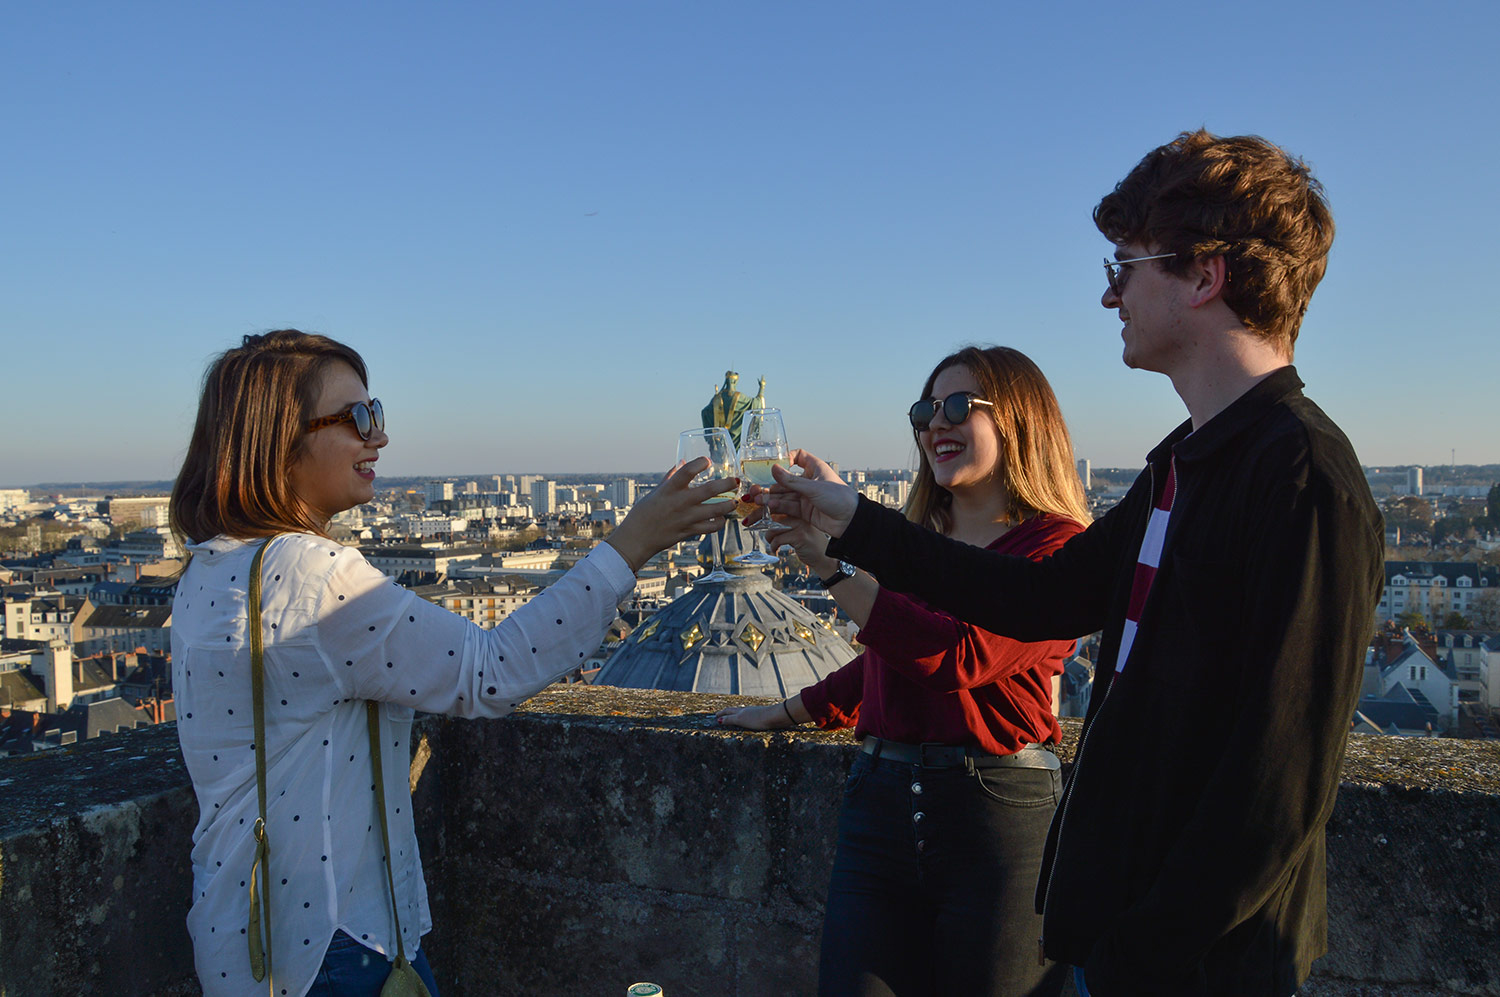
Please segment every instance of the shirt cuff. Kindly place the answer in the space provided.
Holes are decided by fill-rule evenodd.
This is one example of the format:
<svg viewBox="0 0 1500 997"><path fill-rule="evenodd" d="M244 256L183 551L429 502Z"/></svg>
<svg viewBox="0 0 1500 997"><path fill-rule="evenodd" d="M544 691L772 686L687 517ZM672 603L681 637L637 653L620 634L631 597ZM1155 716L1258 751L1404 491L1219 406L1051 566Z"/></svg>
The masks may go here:
<svg viewBox="0 0 1500 997"><path fill-rule="evenodd" d="M622 601L635 589L636 577L625 560L611 544L601 542L587 555L584 561L590 563L601 575L605 583L614 591L616 604Z"/></svg>

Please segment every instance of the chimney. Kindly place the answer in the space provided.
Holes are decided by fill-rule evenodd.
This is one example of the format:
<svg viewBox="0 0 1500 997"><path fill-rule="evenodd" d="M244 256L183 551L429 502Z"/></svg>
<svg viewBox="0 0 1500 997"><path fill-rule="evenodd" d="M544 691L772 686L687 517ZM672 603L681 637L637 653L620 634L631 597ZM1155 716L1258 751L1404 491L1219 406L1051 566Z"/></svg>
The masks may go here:
<svg viewBox="0 0 1500 997"><path fill-rule="evenodd" d="M70 706L73 698L73 658L71 648L62 639L52 639L46 648L34 655L32 671L43 679L47 696L47 711L54 714L63 712Z"/></svg>

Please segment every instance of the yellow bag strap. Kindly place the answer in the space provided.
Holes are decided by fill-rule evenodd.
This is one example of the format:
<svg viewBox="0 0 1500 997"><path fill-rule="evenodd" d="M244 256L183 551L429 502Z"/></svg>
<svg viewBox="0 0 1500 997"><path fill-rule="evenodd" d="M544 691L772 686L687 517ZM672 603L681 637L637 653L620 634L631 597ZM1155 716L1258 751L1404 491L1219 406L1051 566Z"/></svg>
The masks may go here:
<svg viewBox="0 0 1500 997"><path fill-rule="evenodd" d="M375 701L367 701L367 719L377 806L381 826L386 870L392 905L392 913L395 920L395 934L398 950L397 967L405 965L404 945L400 928L397 897L394 890L393 865L389 855L390 846L384 789L382 758L380 743L379 708Z"/></svg>
<svg viewBox="0 0 1500 997"><path fill-rule="evenodd" d="M271 980L271 939L269 843L266 821L267 796L265 747L263 637L261 626L261 563L271 537L257 551L252 561L249 583L249 622L257 787L259 814L254 830L256 845L255 858L249 883L250 917L247 932L253 978L257 981L267 980L270 992L274 995L274 984ZM367 716L376 798L379 813L398 952L391 976L382 989L383 994L429 997L427 989L405 958L391 862L380 741L378 704L367 700Z"/></svg>
<svg viewBox="0 0 1500 997"><path fill-rule="evenodd" d="M269 890L271 880L269 866L270 845L267 828L266 745L264 710L264 690L263 637L261 627L261 568L263 557L272 538L268 538L255 553L250 569L248 605L254 733L253 749L255 756L258 805L258 817L253 827L255 854L249 882L249 921L247 932L252 976L257 981L268 981L268 992L274 994L274 983L271 978L271 908Z"/></svg>

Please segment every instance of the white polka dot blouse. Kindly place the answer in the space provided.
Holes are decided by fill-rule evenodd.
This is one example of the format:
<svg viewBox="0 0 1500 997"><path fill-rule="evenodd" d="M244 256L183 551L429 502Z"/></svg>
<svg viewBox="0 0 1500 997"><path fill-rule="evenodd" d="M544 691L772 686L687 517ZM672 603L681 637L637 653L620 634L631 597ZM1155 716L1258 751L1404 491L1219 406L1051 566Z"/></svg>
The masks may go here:
<svg viewBox="0 0 1500 997"><path fill-rule="evenodd" d="M383 866L364 701L379 701L394 879L406 955L413 957L431 922L411 814L407 761L413 711L469 717L499 717L577 665L597 648L618 607L634 587L634 576L614 548L602 543L574 569L493 628L486 631L392 583L356 550L312 535L292 534L273 539L262 564L270 893L275 991L298 996L311 984L334 932L341 929L376 952L395 958L394 927ZM187 921L205 997L266 994L251 976L246 931L257 803L248 624L248 574L258 542L217 539L190 546L193 558L179 583L172 615L172 666L180 742L200 806L192 853L193 904Z"/></svg>

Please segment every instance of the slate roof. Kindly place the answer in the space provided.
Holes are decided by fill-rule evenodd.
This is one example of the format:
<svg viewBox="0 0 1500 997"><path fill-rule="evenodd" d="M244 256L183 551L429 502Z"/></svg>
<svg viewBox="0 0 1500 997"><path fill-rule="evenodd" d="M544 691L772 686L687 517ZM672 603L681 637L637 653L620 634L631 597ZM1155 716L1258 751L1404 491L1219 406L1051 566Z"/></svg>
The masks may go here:
<svg viewBox="0 0 1500 997"><path fill-rule="evenodd" d="M123 604L125 595L131 587L131 583L118 581L101 581L90 590L90 597L97 604Z"/></svg>
<svg viewBox="0 0 1500 997"><path fill-rule="evenodd" d="M34 682L32 677L28 672L17 670L13 671L0 672L0 706L10 707L12 704L28 702L39 699L45 699L45 691Z"/></svg>
<svg viewBox="0 0 1500 997"><path fill-rule="evenodd" d="M94 611L82 624L85 630L92 628L138 629L159 628L170 626L171 606L139 606L105 605L96 607Z"/></svg>
<svg viewBox="0 0 1500 997"><path fill-rule="evenodd" d="M63 714L58 726L64 729L78 730L80 738L90 739L103 734L116 733L120 728L131 729L141 723L150 724L151 718L145 711L138 709L124 699L112 698L91 703L75 705Z"/></svg>
<svg viewBox="0 0 1500 997"><path fill-rule="evenodd" d="M74 659L74 677L73 690L75 697L116 685L116 681L95 659Z"/></svg>
<svg viewBox="0 0 1500 997"><path fill-rule="evenodd" d="M1404 730L1425 732L1428 723L1433 721L1433 715L1414 702L1400 702L1366 697L1359 701L1354 718L1356 723L1361 719L1367 719L1383 733L1392 733L1391 727ZM1433 722L1434 729L1442 730L1438 724Z"/></svg>
<svg viewBox="0 0 1500 997"><path fill-rule="evenodd" d="M1460 577L1466 575L1470 577L1475 587L1500 585L1500 568L1479 565L1473 562L1389 561L1385 561L1385 584L1390 585L1395 576L1401 575L1412 581L1442 577L1449 586L1455 585Z"/></svg>
<svg viewBox="0 0 1500 997"><path fill-rule="evenodd" d="M1464 649L1464 637L1472 638L1472 647L1476 648L1488 641L1500 636L1500 631L1491 630L1463 629L1438 629L1434 635L1439 647L1443 649L1449 649L1448 638L1452 637L1452 649Z"/></svg>

